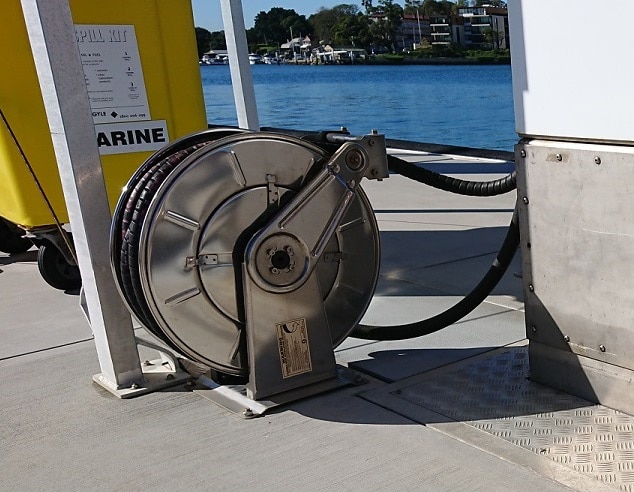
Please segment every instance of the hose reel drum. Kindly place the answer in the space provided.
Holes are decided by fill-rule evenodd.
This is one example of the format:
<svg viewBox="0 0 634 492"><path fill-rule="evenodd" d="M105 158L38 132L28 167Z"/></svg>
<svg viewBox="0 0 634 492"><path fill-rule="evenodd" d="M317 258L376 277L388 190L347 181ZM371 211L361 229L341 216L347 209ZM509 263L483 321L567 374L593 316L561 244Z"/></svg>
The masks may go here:
<svg viewBox="0 0 634 492"><path fill-rule="evenodd" d="M337 378L333 349L347 337L366 311L373 294L379 271L379 233L371 206L359 183L362 178L381 179L388 176L384 137L377 134L354 138L343 134L323 134L317 142L271 133L230 130L212 130L176 141L150 158L132 177L116 208L111 237L112 265L122 296L131 311L149 331L177 352L220 373L247 378L247 397L257 400L308 387L322 387Z"/></svg>

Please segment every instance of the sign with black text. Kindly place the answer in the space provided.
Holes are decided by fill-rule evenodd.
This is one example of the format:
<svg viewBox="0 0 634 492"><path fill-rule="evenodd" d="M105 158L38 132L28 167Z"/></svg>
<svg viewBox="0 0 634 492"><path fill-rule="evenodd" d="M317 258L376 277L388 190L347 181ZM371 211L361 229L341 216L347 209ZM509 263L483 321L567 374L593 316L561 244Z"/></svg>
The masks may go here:
<svg viewBox="0 0 634 492"><path fill-rule="evenodd" d="M134 25L85 25L77 24L75 28L76 39L80 54L93 117L95 124L125 121L149 120L151 117Z"/></svg>
<svg viewBox="0 0 634 492"><path fill-rule="evenodd" d="M146 151L154 151L160 149L169 142L169 138L166 121L164 120L156 120L154 121L143 121L122 123L102 124L95 125L97 141L100 155L106 155Z"/></svg>

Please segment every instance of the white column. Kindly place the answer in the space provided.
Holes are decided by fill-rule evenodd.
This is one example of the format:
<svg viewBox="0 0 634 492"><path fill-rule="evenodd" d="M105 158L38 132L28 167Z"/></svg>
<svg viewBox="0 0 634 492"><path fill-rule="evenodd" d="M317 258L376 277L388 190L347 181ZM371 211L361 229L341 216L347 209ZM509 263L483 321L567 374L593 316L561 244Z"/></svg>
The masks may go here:
<svg viewBox="0 0 634 492"><path fill-rule="evenodd" d="M111 218L83 70L75 38L75 31L68 0L21 0L23 10L41 89L69 216L90 319L102 374L115 389L125 388L141 380L142 373L130 316L116 288L109 264L109 234Z"/></svg>
<svg viewBox="0 0 634 492"><path fill-rule="evenodd" d="M227 45L234 97L238 119L238 125L242 128L259 131L259 124L254 90L250 66L248 58L248 50L242 5L241 0L221 0L221 5L225 35Z"/></svg>

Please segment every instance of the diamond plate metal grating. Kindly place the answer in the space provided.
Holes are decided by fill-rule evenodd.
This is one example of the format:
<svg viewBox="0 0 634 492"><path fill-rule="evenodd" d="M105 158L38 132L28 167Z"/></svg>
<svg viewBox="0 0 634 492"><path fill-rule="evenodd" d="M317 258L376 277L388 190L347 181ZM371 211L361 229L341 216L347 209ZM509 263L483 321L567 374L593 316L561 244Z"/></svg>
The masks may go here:
<svg viewBox="0 0 634 492"><path fill-rule="evenodd" d="M394 391L392 395L435 412L455 421L460 421L581 472L625 492L634 492L634 418L619 412L532 382L528 378L528 347L513 347L497 353L437 374L432 373L418 380L416 384Z"/></svg>

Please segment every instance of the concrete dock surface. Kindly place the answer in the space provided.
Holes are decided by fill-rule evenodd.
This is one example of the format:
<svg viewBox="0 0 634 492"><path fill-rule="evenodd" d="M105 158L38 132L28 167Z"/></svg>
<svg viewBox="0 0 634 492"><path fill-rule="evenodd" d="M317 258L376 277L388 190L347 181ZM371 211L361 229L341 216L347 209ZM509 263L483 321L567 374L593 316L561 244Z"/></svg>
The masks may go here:
<svg viewBox="0 0 634 492"><path fill-rule="evenodd" d="M122 401L92 382L99 367L90 327L79 307L79 293L53 290L38 274L35 248L23 254L0 255L0 491L66 490L251 490L364 491L368 490L487 491L634 490L634 444L622 431L618 437L604 437L615 429L593 426L592 422L617 422L622 428L633 429L631 417L529 382L519 252L500 284L481 306L461 321L435 334L404 341L378 342L348 338L336 350L336 362L358 376L359 383L282 406L248 421L210 402L202 391L180 386ZM364 323L391 325L419 320L439 313L465 296L486 272L502 242L514 208L515 193L492 198L459 197L394 175L382 182L368 181L362 183L375 211L381 232L382 260L379 283ZM464 179L487 180L496 178L513 168L510 162L392 150L400 157Z"/></svg>

